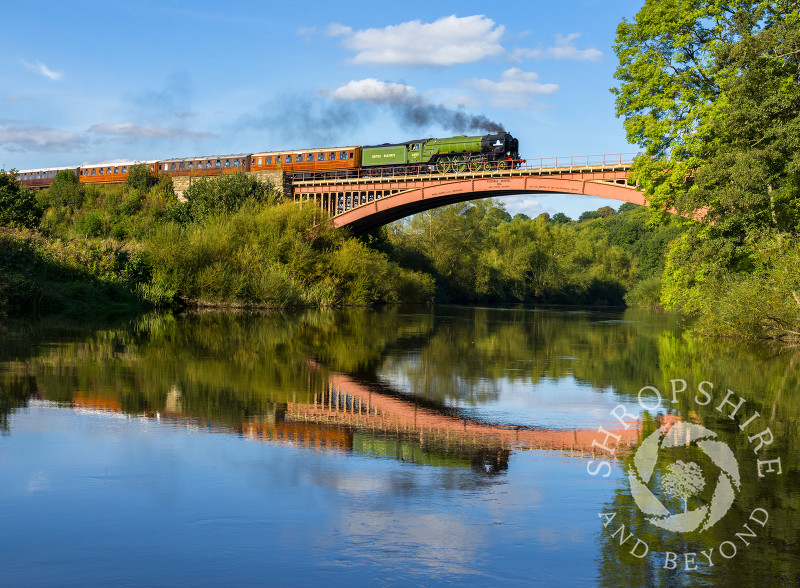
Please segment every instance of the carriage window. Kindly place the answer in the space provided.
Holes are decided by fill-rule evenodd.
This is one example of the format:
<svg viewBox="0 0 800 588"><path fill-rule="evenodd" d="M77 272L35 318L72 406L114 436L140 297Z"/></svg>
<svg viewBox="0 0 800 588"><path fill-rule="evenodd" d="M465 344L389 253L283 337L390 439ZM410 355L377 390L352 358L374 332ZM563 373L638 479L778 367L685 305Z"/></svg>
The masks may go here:
<svg viewBox="0 0 800 588"><path fill-rule="evenodd" d="M118 166L114 168L114 173L117 174L119 173L119 168Z"/></svg>
<svg viewBox="0 0 800 588"><path fill-rule="evenodd" d="M287 163L291 163L292 161L292 155L286 155L285 162Z"/></svg>
<svg viewBox="0 0 800 588"><path fill-rule="evenodd" d="M185 162L180 162L179 165L179 170L184 170L185 168Z"/></svg>
<svg viewBox="0 0 800 588"><path fill-rule="evenodd" d="M317 157L317 161L324 161L325 157L325 154L323 153L318 153Z"/></svg>
<svg viewBox="0 0 800 588"><path fill-rule="evenodd" d="M295 157L295 162L299 163L303 162L303 154L297 154Z"/></svg>
<svg viewBox="0 0 800 588"><path fill-rule="evenodd" d="M306 160L308 162L312 162L314 161L314 157L313 154L309 153L308 155L307 153Z"/></svg>
<svg viewBox="0 0 800 588"><path fill-rule="evenodd" d="M194 162L190 162L192 161L188 162L188 170L193 170L194 166Z"/></svg>
<svg viewBox="0 0 800 588"><path fill-rule="evenodd" d="M91 175L95 175L96 169L92 169L91 171Z"/></svg>
<svg viewBox="0 0 800 588"><path fill-rule="evenodd" d="M127 173L127 166L123 166L122 169L122 173Z"/></svg>
<svg viewBox="0 0 800 588"><path fill-rule="evenodd" d="M272 156L266 156L264 159L264 163L267 164L271 164L272 162Z"/></svg>
<svg viewBox="0 0 800 588"><path fill-rule="evenodd" d="M328 160L331 161L335 160L336 159L336 155L335 152L330 152L328 155Z"/></svg>
<svg viewBox="0 0 800 588"><path fill-rule="evenodd" d="M99 169L99 174L102 175L104 174L104 169L102 168Z"/></svg>
<svg viewBox="0 0 800 588"><path fill-rule="evenodd" d="M239 167L240 165L240 159L236 158L235 160L234 158L234 165L235 167Z"/></svg>
<svg viewBox="0 0 800 588"><path fill-rule="evenodd" d="M226 159L225 162L225 168L230 167L230 159Z"/></svg>
<svg viewBox="0 0 800 588"><path fill-rule="evenodd" d="M276 165L281 163L281 157L283 156L277 155L275 158Z"/></svg>
<svg viewBox="0 0 800 588"><path fill-rule="evenodd" d="M346 160L347 158L347 152L343 151L340 153L339 159L342 160Z"/></svg>
<svg viewBox="0 0 800 588"><path fill-rule="evenodd" d="M170 170L176 170L176 162L175 164L174 162L170 164Z"/></svg>
<svg viewBox="0 0 800 588"><path fill-rule="evenodd" d="M216 168L220 168L222 165L222 164L221 160L216 160L215 162L215 166Z"/></svg>

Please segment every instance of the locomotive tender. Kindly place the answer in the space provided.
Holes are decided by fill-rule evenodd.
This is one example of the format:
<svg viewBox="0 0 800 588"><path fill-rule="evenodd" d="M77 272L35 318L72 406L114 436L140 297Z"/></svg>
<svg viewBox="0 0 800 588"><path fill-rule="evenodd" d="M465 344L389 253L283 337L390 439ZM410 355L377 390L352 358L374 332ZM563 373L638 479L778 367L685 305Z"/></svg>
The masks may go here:
<svg viewBox="0 0 800 588"><path fill-rule="evenodd" d="M203 176L262 171L282 171L293 178L356 177L362 173L366 175L407 173L415 174L434 173L456 173L489 169L513 169L523 162L519 157L519 143L508 132L479 136L459 136L441 139L433 138L390 144L266 152L218 156L180 158L154 161L127 162L22 170L17 173L17 181L31 188L46 188L51 184L57 172L66 169L73 170L81 183L120 183L126 181L129 169L138 163L147 165L153 174L169 176Z"/></svg>

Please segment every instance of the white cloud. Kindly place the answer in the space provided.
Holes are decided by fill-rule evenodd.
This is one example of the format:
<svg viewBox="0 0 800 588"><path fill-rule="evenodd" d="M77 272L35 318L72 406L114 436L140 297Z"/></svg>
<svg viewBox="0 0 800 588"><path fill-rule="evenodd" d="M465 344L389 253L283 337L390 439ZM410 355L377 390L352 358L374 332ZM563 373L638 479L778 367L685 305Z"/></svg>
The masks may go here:
<svg viewBox="0 0 800 588"><path fill-rule="evenodd" d="M580 37L582 33L573 33L565 36L556 33L554 46L545 48L529 49L517 49L514 53L514 57L521 58L565 60L588 61L596 62L601 60L603 55L602 52L595 48L579 49L574 45L573 41Z"/></svg>
<svg viewBox="0 0 800 588"><path fill-rule="evenodd" d="M327 26L327 31L330 36L344 36L348 35L352 33L352 28L338 23L333 23Z"/></svg>
<svg viewBox="0 0 800 588"><path fill-rule="evenodd" d="M499 42L505 30L502 25L496 26L494 21L482 15L463 17L452 15L428 24L417 20L389 26L379 29L373 28L357 31L340 24L333 24L328 27L329 34L343 37L343 46L356 52L353 63L358 64L405 65L416 66L446 66L473 62L487 57L500 55L505 51Z"/></svg>
<svg viewBox="0 0 800 588"><path fill-rule="evenodd" d="M535 95L548 95L558 91L560 86L552 83L544 84L539 82L539 75L533 72L526 72L518 68L511 68L502 73L500 81L496 82L485 79L471 80L470 85L490 95L492 103L496 106L516 110L521 110L531 106L531 98Z"/></svg>
<svg viewBox="0 0 800 588"><path fill-rule="evenodd" d="M545 211L543 205L538 199L521 195L504 198L503 201L509 211L513 215L519 213L525 214L531 218L535 218L540 214Z"/></svg>
<svg viewBox="0 0 800 588"><path fill-rule="evenodd" d="M373 78L369 78L361 80L353 80L331 92L331 96L338 99L351 101L362 100L377 104L392 104L403 103L417 99L416 89L412 86L396 83L383 82Z"/></svg>
<svg viewBox="0 0 800 588"><path fill-rule="evenodd" d="M84 139L76 133L66 132L38 126L4 126L0 125L0 146L9 151L14 151L18 152L25 151L68 152L84 144Z"/></svg>
<svg viewBox="0 0 800 588"><path fill-rule="evenodd" d="M163 139L174 139L187 138L197 142L214 136L208 133L201 133L179 129L150 126L136 126L131 123L123 123L115 124L101 123L94 125L87 130L91 133L128 138L133 139L150 138Z"/></svg>
<svg viewBox="0 0 800 588"><path fill-rule="evenodd" d="M40 62L33 64L23 60L22 61L23 66L29 70L35 72L48 78L54 81L60 80L63 76L62 73L51 70L44 64Z"/></svg>

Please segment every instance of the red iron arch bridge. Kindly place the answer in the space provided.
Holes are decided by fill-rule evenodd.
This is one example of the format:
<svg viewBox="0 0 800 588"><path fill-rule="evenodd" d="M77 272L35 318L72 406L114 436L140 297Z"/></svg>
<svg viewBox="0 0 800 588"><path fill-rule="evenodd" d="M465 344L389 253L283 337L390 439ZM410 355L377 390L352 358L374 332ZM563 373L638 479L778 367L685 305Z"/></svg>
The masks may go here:
<svg viewBox="0 0 800 588"><path fill-rule="evenodd" d="M628 175L636 153L610 155L582 156L529 160L521 167L510 169L491 168L472 171L465 166L443 173L406 169L363 169L353 176L336 178L326 177L293 178L290 185L293 201L300 203L313 203L329 213L335 227L350 227L354 233L362 233L413 214L450 204L481 198L523 194L553 193L598 196L642 205L647 204L644 194L628 183Z"/></svg>

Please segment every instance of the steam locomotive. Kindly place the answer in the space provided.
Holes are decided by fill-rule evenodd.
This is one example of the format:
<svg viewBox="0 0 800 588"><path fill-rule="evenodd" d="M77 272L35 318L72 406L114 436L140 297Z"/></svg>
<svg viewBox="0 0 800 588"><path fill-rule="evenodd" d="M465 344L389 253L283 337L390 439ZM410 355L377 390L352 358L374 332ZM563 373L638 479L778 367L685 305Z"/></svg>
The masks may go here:
<svg viewBox="0 0 800 588"><path fill-rule="evenodd" d="M139 162L121 162L24 170L17 172L17 179L21 184L34 188L46 188L51 184L57 172L66 169L73 170L81 183L119 183L125 181L131 167L137 164L146 164L154 174L169 176L208 176L254 171L284 171L291 179L301 179L401 173L457 173L487 169L512 169L524 162L519 157L519 142L507 132L481 136L459 136L439 139L435 138L368 146L355 146L170 159Z"/></svg>

